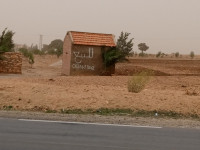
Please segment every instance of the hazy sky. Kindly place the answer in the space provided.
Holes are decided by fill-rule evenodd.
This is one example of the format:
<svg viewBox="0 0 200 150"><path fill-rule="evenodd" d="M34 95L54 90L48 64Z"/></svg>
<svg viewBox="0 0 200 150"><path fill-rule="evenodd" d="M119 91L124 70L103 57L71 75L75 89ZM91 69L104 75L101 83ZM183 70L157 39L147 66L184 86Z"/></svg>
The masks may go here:
<svg viewBox="0 0 200 150"><path fill-rule="evenodd" d="M71 30L76 31L96 32L105 33L110 33L115 34L117 39L121 31L129 32L134 40L134 49L136 52L138 43L145 42L150 48L147 53L156 53L160 51L167 53L178 52L188 54L193 50L196 54L200 54L200 0L0 0L0 32L6 27L15 32L14 42L20 44L39 44L39 34L44 35L43 40L43 44L48 44L53 40L58 38L63 40L66 32Z"/></svg>

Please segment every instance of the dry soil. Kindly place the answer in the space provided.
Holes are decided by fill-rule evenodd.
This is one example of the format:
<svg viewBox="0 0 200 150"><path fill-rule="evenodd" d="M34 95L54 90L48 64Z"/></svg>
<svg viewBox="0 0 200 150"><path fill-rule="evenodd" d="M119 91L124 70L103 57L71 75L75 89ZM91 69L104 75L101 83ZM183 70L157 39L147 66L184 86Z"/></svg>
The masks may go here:
<svg viewBox="0 0 200 150"><path fill-rule="evenodd" d="M69 109L80 109L84 110L88 109L111 108L129 109L136 110L167 112L173 111L173 112L187 116L195 115L200 117L200 60L180 59L146 59L130 58L129 62L116 64L116 73L112 76L61 76L61 63L58 63L61 59L54 56L35 56L35 63L31 69L25 58L23 60L23 71L22 75L0 75L0 109L8 109L9 106L16 110L32 110L39 111ZM127 82L132 75L143 70L150 70L154 72L154 75L153 75L143 91L139 93L134 93L128 92L127 86Z"/></svg>

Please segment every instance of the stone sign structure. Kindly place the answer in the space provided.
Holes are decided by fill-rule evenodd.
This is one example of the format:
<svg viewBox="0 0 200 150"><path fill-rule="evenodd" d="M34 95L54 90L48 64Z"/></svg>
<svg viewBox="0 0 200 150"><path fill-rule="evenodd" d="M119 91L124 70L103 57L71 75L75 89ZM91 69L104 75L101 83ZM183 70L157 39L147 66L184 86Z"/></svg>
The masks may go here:
<svg viewBox="0 0 200 150"><path fill-rule="evenodd" d="M0 73L9 74L21 74L22 72L22 57L21 53L11 52L7 52L3 54L2 55L4 59L2 60L0 60Z"/></svg>
<svg viewBox="0 0 200 150"><path fill-rule="evenodd" d="M66 36L64 40L63 51L63 59L62 70L62 74L67 75L103 75L103 74L105 70L105 66L103 62L103 53L110 48L116 46L114 38L114 35L110 34L106 34L94 33L83 32L69 31ZM114 73L113 70L114 70L114 66L113 66L110 72L110 74Z"/></svg>

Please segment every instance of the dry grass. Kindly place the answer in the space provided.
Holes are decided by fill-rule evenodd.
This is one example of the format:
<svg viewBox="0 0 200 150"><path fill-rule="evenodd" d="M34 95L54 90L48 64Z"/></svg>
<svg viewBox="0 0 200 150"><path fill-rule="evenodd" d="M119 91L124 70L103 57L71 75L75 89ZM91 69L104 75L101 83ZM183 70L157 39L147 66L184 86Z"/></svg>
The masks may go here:
<svg viewBox="0 0 200 150"><path fill-rule="evenodd" d="M142 72L136 75L131 77L132 78L128 80L128 91L131 92L138 93L142 91L147 83L149 81L150 77L149 73L146 72Z"/></svg>
<svg viewBox="0 0 200 150"><path fill-rule="evenodd" d="M186 89L186 95L195 96L196 96L200 95L200 94L197 88L189 88L191 89Z"/></svg>

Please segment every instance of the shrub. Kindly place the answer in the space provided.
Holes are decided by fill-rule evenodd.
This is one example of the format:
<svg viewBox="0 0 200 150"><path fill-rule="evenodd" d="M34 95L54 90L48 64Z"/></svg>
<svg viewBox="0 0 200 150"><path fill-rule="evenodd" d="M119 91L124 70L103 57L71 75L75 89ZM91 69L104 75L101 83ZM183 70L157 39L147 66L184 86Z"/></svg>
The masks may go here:
<svg viewBox="0 0 200 150"><path fill-rule="evenodd" d="M166 55L166 54L160 51L156 54L157 59L158 57L162 58L168 55Z"/></svg>
<svg viewBox="0 0 200 150"><path fill-rule="evenodd" d="M118 49L114 48L112 48L110 49L104 53L103 54L103 58L105 66L108 67L113 65L120 60L121 56L121 54Z"/></svg>
<svg viewBox="0 0 200 150"><path fill-rule="evenodd" d="M25 48L20 48L19 51L20 52L24 55L22 56L28 57L29 55L29 51Z"/></svg>
<svg viewBox="0 0 200 150"><path fill-rule="evenodd" d="M146 53L139 53L138 56L141 57L149 57L150 55Z"/></svg>
<svg viewBox="0 0 200 150"><path fill-rule="evenodd" d="M29 52L28 60L30 65L31 63L31 67L32 69L32 65L34 64L34 58L33 53Z"/></svg>
<svg viewBox="0 0 200 150"><path fill-rule="evenodd" d="M34 64L34 58L33 53L29 51L25 48L22 48L18 50L21 52L27 59L28 57L28 61L30 65L31 63L31 67L32 69L32 65Z"/></svg>
<svg viewBox="0 0 200 150"><path fill-rule="evenodd" d="M133 41L133 38L128 41L128 40L130 33L124 32L126 33L122 32L121 33L121 34L118 39L117 42L116 47L112 47L106 51L104 46L102 49L103 53L103 61L106 67L108 67L114 65L118 62L122 61L126 61L128 60L127 57L128 57L132 54L129 53L132 51L133 44L132 39Z"/></svg>
<svg viewBox="0 0 200 150"><path fill-rule="evenodd" d="M161 56L162 52L160 50L156 55L157 58Z"/></svg>
<svg viewBox="0 0 200 150"><path fill-rule="evenodd" d="M134 76L132 76L132 78L128 80L128 91L131 92L138 93L143 90L148 81L149 81L150 77L151 74L146 72L142 72Z"/></svg>
<svg viewBox="0 0 200 150"><path fill-rule="evenodd" d="M200 95L200 93L198 89L194 88L189 88L191 89L186 89L186 95L195 96L196 96Z"/></svg>
<svg viewBox="0 0 200 150"><path fill-rule="evenodd" d="M139 53L139 57L144 57L146 55L143 53Z"/></svg>
<svg viewBox="0 0 200 150"><path fill-rule="evenodd" d="M40 49L35 49L31 50L32 53L36 55L44 55L44 52L39 50Z"/></svg>
<svg viewBox="0 0 200 150"><path fill-rule="evenodd" d="M193 51L190 52L190 57L193 59L195 55Z"/></svg>
<svg viewBox="0 0 200 150"><path fill-rule="evenodd" d="M180 52L176 52L175 55L176 58L178 58L180 54L178 53Z"/></svg>

